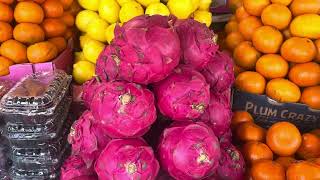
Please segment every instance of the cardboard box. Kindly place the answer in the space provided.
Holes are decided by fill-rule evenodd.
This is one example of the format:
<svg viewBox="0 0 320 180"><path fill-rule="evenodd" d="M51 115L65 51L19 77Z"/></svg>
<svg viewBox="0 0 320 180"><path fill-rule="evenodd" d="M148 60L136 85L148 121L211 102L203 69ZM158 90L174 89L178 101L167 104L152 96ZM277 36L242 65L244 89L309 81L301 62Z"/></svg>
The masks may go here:
<svg viewBox="0 0 320 180"><path fill-rule="evenodd" d="M276 101L271 99L265 95L257 95L239 91L234 89L233 92L233 110L236 111L240 110L250 112L254 119L255 119L256 123L266 128L270 127L273 124L280 121L288 121L296 125L301 131L306 132L312 130L316 128L320 128L320 110L316 110L309 108L306 104L292 103L280 103Z"/></svg>

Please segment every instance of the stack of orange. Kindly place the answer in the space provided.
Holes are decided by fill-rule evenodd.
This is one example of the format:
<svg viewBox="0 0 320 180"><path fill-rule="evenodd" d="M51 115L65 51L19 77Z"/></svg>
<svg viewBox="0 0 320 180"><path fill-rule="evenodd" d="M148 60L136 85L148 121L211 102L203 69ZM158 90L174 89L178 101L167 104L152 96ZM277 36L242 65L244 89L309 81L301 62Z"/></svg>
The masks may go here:
<svg viewBox="0 0 320 180"><path fill-rule="evenodd" d="M248 179L290 180L313 180L320 179L320 129L315 130L308 133L301 134L297 128L293 124L286 122L280 122L273 125L267 130L264 129L255 124L251 115L244 111L238 111L234 113L232 121L232 127L235 134L235 138L241 142L241 150L247 165L247 172Z"/></svg>
<svg viewBox="0 0 320 180"><path fill-rule="evenodd" d="M18 3L14 0L0 0L0 76L7 75L9 72L9 66L21 63L38 63L50 61L66 48L68 39L72 36L74 21L74 17L80 9L76 1L70 0L38 0L28 1L18 0Z"/></svg>
<svg viewBox="0 0 320 180"><path fill-rule="evenodd" d="M224 41L226 48L232 53L235 63L236 87L243 91L256 94L266 94L270 97L280 102L294 103L299 102L304 103L315 109L320 109L320 14L320 0L241 0L233 0L235 5L239 6L236 10L234 15L224 28L227 35Z"/></svg>

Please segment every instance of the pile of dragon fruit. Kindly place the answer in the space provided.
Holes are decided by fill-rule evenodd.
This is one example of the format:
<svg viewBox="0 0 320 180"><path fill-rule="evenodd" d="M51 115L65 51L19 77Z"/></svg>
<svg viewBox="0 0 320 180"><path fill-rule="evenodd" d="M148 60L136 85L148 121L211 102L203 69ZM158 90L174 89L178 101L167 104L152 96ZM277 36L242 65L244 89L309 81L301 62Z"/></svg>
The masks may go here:
<svg viewBox="0 0 320 180"><path fill-rule="evenodd" d="M233 180L243 179L245 169L244 160L236 147L232 145L230 125L232 114L230 102L230 89L234 80L232 60L225 52L220 52L216 43L217 37L213 32L204 25L191 19L179 20L173 17L155 16L144 16L137 17L126 23L122 27L116 26L114 40L101 54L97 61L96 72L97 77L86 83L83 87L83 100L88 109L72 126L68 139L72 147L72 155L65 161L61 171L61 180L93 180L97 179L106 180L144 180L165 179L190 180L198 179Z"/></svg>

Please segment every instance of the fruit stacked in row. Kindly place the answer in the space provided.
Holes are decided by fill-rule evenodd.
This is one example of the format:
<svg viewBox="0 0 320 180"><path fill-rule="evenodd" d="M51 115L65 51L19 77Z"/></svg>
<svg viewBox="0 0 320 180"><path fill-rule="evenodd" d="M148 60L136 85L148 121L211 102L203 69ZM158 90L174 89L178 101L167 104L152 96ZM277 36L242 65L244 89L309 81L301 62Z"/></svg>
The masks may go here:
<svg viewBox="0 0 320 180"><path fill-rule="evenodd" d="M0 3L0 69L0 76L9 74L9 66L22 63L38 63L50 61L54 58L67 47L67 40L73 35L72 28L74 24L74 15L76 12L76 4L73 4L73 0L48 0L24 1L2 0Z"/></svg>
<svg viewBox="0 0 320 180"><path fill-rule="evenodd" d="M83 176L89 179L156 179L160 168L166 171L169 175L178 180L193 179L203 179L207 177L212 177L228 179L241 179L245 172L244 161L240 153L231 143L231 133L229 127L231 121L230 88L234 80L232 64L232 59L224 52L218 51L218 47L214 40L216 35L204 25L192 19L178 20L173 17L155 15L151 16L141 15L115 28L115 37L109 46L105 48L98 58L96 65L96 71L97 77L84 84L82 97L88 109L74 125L69 135L69 141L72 146L72 155L66 160L61 173L64 180ZM140 137L144 136L155 149L158 155L156 159L152 148ZM160 126L161 132L156 124L168 124L167 128ZM154 131L148 132L151 127Z"/></svg>
<svg viewBox="0 0 320 180"><path fill-rule="evenodd" d="M97 58L104 48L106 43L110 44L114 36L114 30L116 26L126 22L133 18L144 14L153 15L157 14L159 15L168 16L172 14L181 19L192 17L199 22L204 23L209 27L212 21L212 16L209 11L209 7L211 3L211 0L171 0L161 3L160 0L96 0L78 0L80 5L85 9L78 14L76 18L76 26L83 34L80 38L80 43L82 51L75 53L74 78L78 84L82 84L93 77Z"/></svg>
<svg viewBox="0 0 320 180"><path fill-rule="evenodd" d="M239 89L246 92L257 94L265 94L275 100L282 102L293 103L300 102L306 104L315 109L320 109L320 52L320 16L319 14L320 4L318 0L263 0L259 1L253 0L243 0L241 6L237 8L235 14L226 25L225 30L227 34L225 41L226 48L233 54L234 61L236 65L235 70L237 77L235 85Z"/></svg>
<svg viewBox="0 0 320 180"><path fill-rule="evenodd" d="M281 180L306 179L320 179L320 130L314 130L310 132L302 134L299 131L293 124L286 122L282 122L276 123L267 130L255 124L250 114L244 111L238 111L234 113L232 121L232 127L234 131L236 140L240 142L241 146L241 150L247 165L248 178L255 179L277 179Z"/></svg>

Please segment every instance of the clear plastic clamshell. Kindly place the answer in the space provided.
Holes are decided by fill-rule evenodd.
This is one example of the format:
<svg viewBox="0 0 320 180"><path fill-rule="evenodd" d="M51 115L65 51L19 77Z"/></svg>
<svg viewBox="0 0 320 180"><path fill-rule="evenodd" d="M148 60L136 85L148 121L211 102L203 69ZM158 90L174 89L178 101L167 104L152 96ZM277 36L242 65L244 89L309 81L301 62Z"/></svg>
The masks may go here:
<svg viewBox="0 0 320 180"><path fill-rule="evenodd" d="M0 112L4 117L5 122L11 122L16 123L20 122L26 124L38 124L45 123L48 119L52 119L52 118L57 111L57 107L65 96L65 95L69 93L69 88L72 78L64 72L59 70L49 72L43 72L30 75L24 78L19 82L5 95L3 97L0 102Z"/></svg>
<svg viewBox="0 0 320 180"><path fill-rule="evenodd" d="M0 83L0 99L13 87L14 83L10 81L6 80L1 80Z"/></svg>
<svg viewBox="0 0 320 180"><path fill-rule="evenodd" d="M23 169L13 166L12 167L9 173L10 179L15 180L58 180L59 178L60 172L59 168L57 169L53 167L45 167L38 169Z"/></svg>

